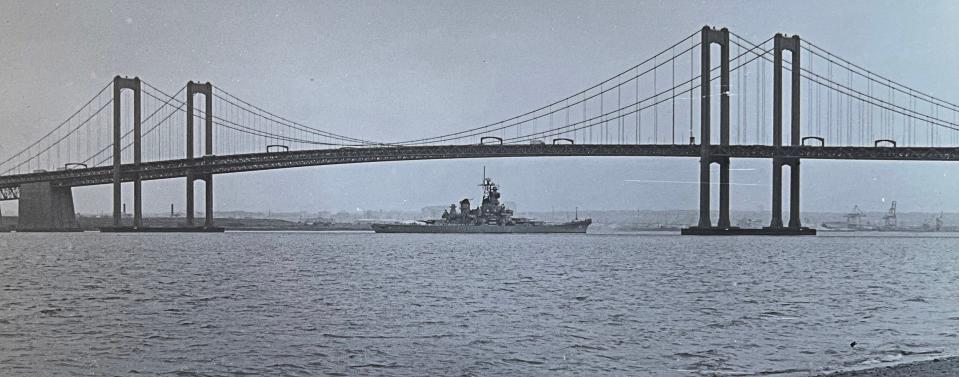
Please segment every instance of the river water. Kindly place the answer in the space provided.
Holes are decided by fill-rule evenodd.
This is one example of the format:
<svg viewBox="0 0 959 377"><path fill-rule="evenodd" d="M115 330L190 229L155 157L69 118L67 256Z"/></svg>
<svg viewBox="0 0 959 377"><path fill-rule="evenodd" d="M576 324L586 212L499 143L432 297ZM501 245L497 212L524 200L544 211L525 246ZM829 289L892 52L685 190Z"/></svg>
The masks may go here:
<svg viewBox="0 0 959 377"><path fill-rule="evenodd" d="M802 376L826 371L910 361L956 354L959 344L959 234L917 237L885 235L797 237L684 237L669 235L422 235L350 233L102 234L0 234L0 375L238 375L660 375L667 376L776 374Z"/></svg>

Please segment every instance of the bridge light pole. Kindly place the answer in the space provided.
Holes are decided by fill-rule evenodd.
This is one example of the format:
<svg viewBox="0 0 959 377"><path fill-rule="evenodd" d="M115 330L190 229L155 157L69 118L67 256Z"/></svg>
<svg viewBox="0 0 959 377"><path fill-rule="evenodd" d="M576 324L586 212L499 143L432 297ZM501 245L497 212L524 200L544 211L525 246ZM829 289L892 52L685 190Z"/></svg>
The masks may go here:
<svg viewBox="0 0 959 377"><path fill-rule="evenodd" d="M134 227L139 229L142 225L142 206L141 179L139 171L141 160L141 82L139 78L135 77L131 79L117 76L114 78L113 109L114 130L113 145L113 226L120 226L122 214L121 192L122 174L122 158L121 154L122 148L121 141L122 137L121 110L122 90L128 89L133 91L134 117L133 121L134 149L134 168L136 172L134 178Z"/></svg>

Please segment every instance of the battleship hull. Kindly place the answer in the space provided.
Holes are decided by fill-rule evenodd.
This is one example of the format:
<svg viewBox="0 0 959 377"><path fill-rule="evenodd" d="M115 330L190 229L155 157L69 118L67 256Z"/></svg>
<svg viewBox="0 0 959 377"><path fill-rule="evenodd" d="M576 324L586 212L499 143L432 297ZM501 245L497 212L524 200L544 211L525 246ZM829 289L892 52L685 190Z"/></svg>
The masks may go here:
<svg viewBox="0 0 959 377"><path fill-rule="evenodd" d="M373 230L377 233L485 233L498 234L513 233L520 234L543 233L586 233L588 227L591 223L591 219L558 224L526 225L482 225L460 224L372 224Z"/></svg>

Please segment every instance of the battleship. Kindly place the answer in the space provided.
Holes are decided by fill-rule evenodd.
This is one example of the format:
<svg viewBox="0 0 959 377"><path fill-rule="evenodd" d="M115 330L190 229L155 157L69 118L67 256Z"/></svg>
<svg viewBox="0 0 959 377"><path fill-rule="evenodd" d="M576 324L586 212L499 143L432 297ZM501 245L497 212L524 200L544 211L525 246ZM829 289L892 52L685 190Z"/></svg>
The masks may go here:
<svg viewBox="0 0 959 377"><path fill-rule="evenodd" d="M459 206L452 204L443 214L441 219L429 219L407 224L390 224L375 223L371 226L376 233L586 233L588 227L592 222L590 218L578 220L578 211L573 221L562 223L548 223L528 218L514 216L513 211L500 202L501 194L497 185L484 175L482 186L484 191L482 202L478 208L471 208L470 199L464 199L459 202Z"/></svg>

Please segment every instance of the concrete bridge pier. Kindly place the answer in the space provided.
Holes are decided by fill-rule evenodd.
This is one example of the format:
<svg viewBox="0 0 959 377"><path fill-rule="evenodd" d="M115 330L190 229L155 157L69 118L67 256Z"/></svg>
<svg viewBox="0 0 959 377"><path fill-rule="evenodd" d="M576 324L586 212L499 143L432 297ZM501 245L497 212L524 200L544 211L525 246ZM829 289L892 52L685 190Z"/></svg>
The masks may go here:
<svg viewBox="0 0 959 377"><path fill-rule="evenodd" d="M790 166L790 183L789 187L790 193L790 212L788 224L788 228L802 228L800 217L800 191L801 187L800 178L800 159L796 158L786 159L782 159L776 158L773 163L772 192L772 219L769 228L783 228L782 213L782 166Z"/></svg>
<svg viewBox="0 0 959 377"><path fill-rule="evenodd" d="M788 225L789 228L798 229L802 227L800 217L800 159L791 159L788 163L790 166L790 217Z"/></svg>
<svg viewBox="0 0 959 377"><path fill-rule="evenodd" d="M203 227L213 227L213 174L197 175L188 172L187 182L186 199L186 217L188 226L195 226L195 191L193 187L196 180L201 180L205 182L205 200L204 205L205 215Z"/></svg>
<svg viewBox="0 0 959 377"><path fill-rule="evenodd" d="M191 81L187 83L186 98L187 106L186 139L186 146L187 160L195 159L194 152L194 99L197 94L202 94L204 98L204 157L213 157L213 96L211 83L199 83ZM203 180L205 184L205 215L204 228L213 228L213 173L197 174L190 171L187 175L186 200L186 208L187 226L195 226L194 184L196 180Z"/></svg>
<svg viewBox="0 0 959 377"><path fill-rule="evenodd" d="M729 158L724 156L712 156L711 151L711 117L710 113L711 79L711 45L715 43L720 45L720 87L721 95L720 118L720 144L724 146L729 145L729 92L730 85L729 68L729 31L725 28L718 30L706 26L702 30L701 59L701 119L700 123L701 127L700 136L701 140L699 221L696 229L712 229L710 198L711 186L710 168L712 163L720 163L720 211L719 228L729 227Z"/></svg>
<svg viewBox="0 0 959 377"><path fill-rule="evenodd" d="M208 228L213 226L213 175L212 174L205 176L205 218L204 227Z"/></svg>
<svg viewBox="0 0 959 377"><path fill-rule="evenodd" d="M731 227L730 218L730 188L729 184L730 176L730 159L727 157L723 157L719 159L720 171L720 194L719 215L718 228L727 228Z"/></svg>
<svg viewBox="0 0 959 377"><path fill-rule="evenodd" d="M773 145L780 148L783 144L783 51L789 51L791 55L791 65L790 146L801 146L801 125L800 121L801 107L801 58L800 53L801 49L799 36L786 37L778 33L774 36L773 103ZM772 217L769 229L783 229L782 212L782 166L790 166L790 217L787 228L798 230L802 229L800 217L800 160L796 158L786 159L774 158L772 168Z"/></svg>
<svg viewBox="0 0 959 377"><path fill-rule="evenodd" d="M138 172L141 162L141 84L140 78L124 78L120 76L115 76L113 84L113 195L113 227L120 227L122 219L122 195L121 191L122 175L122 160L121 156L122 148L122 133L121 114L122 90L127 89L133 91L133 96L134 117L133 121L134 145L134 167ZM142 207L141 178L137 172L134 181L134 219L133 228L142 228Z"/></svg>
<svg viewBox="0 0 959 377"><path fill-rule="evenodd" d="M187 226L194 226L195 208L195 204L194 183L196 179L192 172L188 172L186 179L186 199L185 214Z"/></svg>
<svg viewBox="0 0 959 377"><path fill-rule="evenodd" d="M700 228L711 228L712 226L710 211L710 161L708 156L702 156L700 163L700 187L699 210L699 219L697 227Z"/></svg>
<svg viewBox="0 0 959 377"><path fill-rule="evenodd" d="M718 164L720 168L719 203L719 218L716 228L731 228L730 213L730 158L725 156L710 156L701 158L707 163L701 163L700 180L700 219L697 227L702 228L712 228L710 205L711 181L711 175L710 170L712 163Z"/></svg>
<svg viewBox="0 0 959 377"><path fill-rule="evenodd" d="M19 212L17 230L26 232L33 231L80 231L76 217L71 187L64 187L56 186L51 182L34 182L20 185Z"/></svg>
<svg viewBox="0 0 959 377"><path fill-rule="evenodd" d="M790 139L790 146L801 146L801 126L800 122L801 106L801 71L800 40L798 36L787 37L778 33L774 36L773 103L773 147L783 147L783 51L789 51L791 55L791 70ZM800 158L774 158L772 168L772 217L769 226L763 229L769 232L784 235L816 235L816 230L802 227L800 217ZM782 213L782 166L790 166L790 217L787 228L783 226Z"/></svg>
<svg viewBox="0 0 959 377"><path fill-rule="evenodd" d="M769 228L783 228L782 213L782 161L777 158L773 158L772 175L772 206L771 210L772 214L772 218L770 223Z"/></svg>

